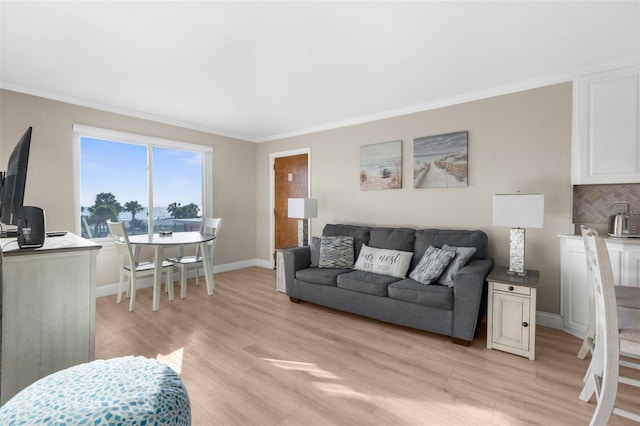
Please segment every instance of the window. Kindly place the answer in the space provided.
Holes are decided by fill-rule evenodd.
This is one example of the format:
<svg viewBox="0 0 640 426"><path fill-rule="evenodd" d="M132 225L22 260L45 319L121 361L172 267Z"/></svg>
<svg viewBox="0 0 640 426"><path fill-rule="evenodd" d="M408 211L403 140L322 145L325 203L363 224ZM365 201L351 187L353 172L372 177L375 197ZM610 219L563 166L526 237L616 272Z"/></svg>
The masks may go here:
<svg viewBox="0 0 640 426"><path fill-rule="evenodd" d="M202 216L211 213L211 180L212 148L203 146L145 136L75 125L74 136L78 161L77 167L79 180L76 194L79 214L76 228L83 237L96 239L109 237L106 220L123 221L130 235L167 231L179 232L199 230Z"/></svg>

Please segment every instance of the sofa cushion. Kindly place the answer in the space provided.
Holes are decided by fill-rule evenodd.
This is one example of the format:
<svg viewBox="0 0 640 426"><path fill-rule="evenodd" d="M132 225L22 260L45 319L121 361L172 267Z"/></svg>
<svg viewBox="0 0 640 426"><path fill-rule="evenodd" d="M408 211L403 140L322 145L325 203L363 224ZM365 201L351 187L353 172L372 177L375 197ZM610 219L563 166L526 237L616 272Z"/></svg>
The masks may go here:
<svg viewBox="0 0 640 426"><path fill-rule="evenodd" d="M413 252L415 239L415 230L408 228L385 228L380 227L376 228L371 228L370 235L369 246L371 247L403 251L406 252Z"/></svg>
<svg viewBox="0 0 640 426"><path fill-rule="evenodd" d="M477 230L451 230L429 229L415 231L415 237L414 256L412 262L412 267L415 267L422 257L427 248L431 245L440 248L446 244L457 247L475 247L477 250L469 260L484 259L488 256L488 240L487 236L483 231Z"/></svg>
<svg viewBox="0 0 640 426"><path fill-rule="evenodd" d="M316 267L318 267L319 263L320 249L320 244L321 240L320 237L312 237L310 244L310 256L311 266Z"/></svg>
<svg viewBox="0 0 640 426"><path fill-rule="evenodd" d="M454 299L453 288L438 284L434 284L426 286L417 282L412 279L408 278L388 285L388 297L407 302L426 306L439 309L452 310L454 305Z"/></svg>
<svg viewBox="0 0 640 426"><path fill-rule="evenodd" d="M322 236L321 239L320 245L319 268L353 268L354 264L354 236Z"/></svg>
<svg viewBox="0 0 640 426"><path fill-rule="evenodd" d="M307 268L296 271L295 278L310 283L331 286L337 286L337 276L341 274L348 273L350 270L342 268L321 268L314 267L310 268Z"/></svg>
<svg viewBox="0 0 640 426"><path fill-rule="evenodd" d="M455 256L443 274L439 277L438 283L449 286L454 286L454 278L457 273L469 260L473 254L477 251L475 247L456 247L445 245L441 248L445 250L455 250Z"/></svg>
<svg viewBox="0 0 640 426"><path fill-rule="evenodd" d="M405 278L413 256L413 252L375 248L363 245L354 267L357 270L375 273L400 278Z"/></svg>
<svg viewBox="0 0 640 426"><path fill-rule="evenodd" d="M327 224L323 229L323 236L354 236L354 255L356 259L359 255L361 244L369 244L370 232L370 227L352 225L336 224Z"/></svg>
<svg viewBox="0 0 640 426"><path fill-rule="evenodd" d="M456 254L454 250L446 250L437 248L433 246L429 246L417 266L410 272L410 278L418 282L426 285L430 284L438 279L446 269L455 255Z"/></svg>
<svg viewBox="0 0 640 426"><path fill-rule="evenodd" d="M387 288L389 284L399 280L397 278L388 276L364 271L353 271L344 274L340 274L337 278L337 287L361 293L385 297L387 296Z"/></svg>

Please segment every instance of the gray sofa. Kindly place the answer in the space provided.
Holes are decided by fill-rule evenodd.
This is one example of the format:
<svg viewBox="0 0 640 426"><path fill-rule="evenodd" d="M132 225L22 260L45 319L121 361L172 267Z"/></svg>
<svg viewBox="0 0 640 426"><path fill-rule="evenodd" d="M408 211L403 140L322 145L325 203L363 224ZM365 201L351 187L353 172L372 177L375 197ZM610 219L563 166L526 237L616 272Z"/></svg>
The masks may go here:
<svg viewBox="0 0 640 426"><path fill-rule="evenodd" d="M323 236L354 236L354 259L357 259L362 245L378 248L414 252L406 279L345 268L326 268L318 267L319 238L314 238L310 246L290 248L283 251L286 291L292 302L306 301L400 325L450 336L455 343L466 344L473 340L481 320L486 311L486 277L493 266L493 260L488 254L488 239L484 232L477 230L453 230L367 227L363 226L327 224L323 230ZM446 244L456 247L475 247L476 251L466 264L454 275L452 287L435 283L428 285L421 284L408 277L411 270L416 267L429 245L441 248Z"/></svg>

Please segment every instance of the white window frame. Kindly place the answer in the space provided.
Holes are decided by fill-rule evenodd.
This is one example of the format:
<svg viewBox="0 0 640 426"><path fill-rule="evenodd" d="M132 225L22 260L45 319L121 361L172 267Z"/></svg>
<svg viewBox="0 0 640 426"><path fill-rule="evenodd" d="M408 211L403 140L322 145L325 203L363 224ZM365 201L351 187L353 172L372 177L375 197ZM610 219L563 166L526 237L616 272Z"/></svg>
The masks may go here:
<svg viewBox="0 0 640 426"><path fill-rule="evenodd" d="M74 179L74 212L76 212L74 219L76 233L81 236L81 221L79 212L81 208L81 166L80 161L81 137L88 137L110 141L140 145L153 148L158 147L203 153L202 195L203 217L213 217L213 147L144 135L101 128L79 124L73 124L73 157ZM148 161L147 177L148 203L152 206L153 188L153 165ZM109 239L107 238L94 238L98 241ZM150 234L153 228L149 226Z"/></svg>

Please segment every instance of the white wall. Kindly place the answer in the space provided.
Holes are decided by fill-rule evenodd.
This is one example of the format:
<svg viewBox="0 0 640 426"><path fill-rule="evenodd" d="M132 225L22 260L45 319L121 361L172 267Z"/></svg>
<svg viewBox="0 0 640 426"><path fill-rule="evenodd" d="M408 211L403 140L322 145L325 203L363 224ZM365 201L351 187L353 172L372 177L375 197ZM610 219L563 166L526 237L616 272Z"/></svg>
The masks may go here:
<svg viewBox="0 0 640 426"><path fill-rule="evenodd" d="M74 123L204 145L213 147L213 169L214 215L224 218L213 264L220 265L256 260L255 233L255 202L256 196L255 175L256 149L254 143L134 118L5 90L0 90L0 170L6 168L8 157L19 139L29 126L33 126L33 132L24 204L39 206L45 210L48 230L74 230L75 219L79 212L74 212L74 180L72 162L72 127ZM98 286L117 282L117 259L115 250L103 249L98 256Z"/></svg>
<svg viewBox="0 0 640 426"><path fill-rule="evenodd" d="M560 310L560 254L556 235L568 231L571 221L570 203L571 83L566 83L384 120L259 144L252 143L54 101L4 90L0 91L0 165L5 163L14 145L28 126L35 127L25 202L46 209L48 229L72 229L74 225L71 126L76 123L214 146L214 213L225 218L220 240L217 244L215 265L257 260L270 261L269 153L309 147L312 161L311 194L319 199L319 217L312 221L312 235L319 235L324 224L340 222L398 226L483 229L488 235L491 253L499 264L508 264L508 229L492 227L491 199L494 193L515 192L543 192L545 196L545 228L527 230L527 267L541 270L537 310L557 314ZM440 189L413 189L413 138L463 130L469 131L469 186L464 188ZM361 145L403 139L403 188L398 190L359 191L359 150ZM116 282L115 253L103 250L99 256L98 285Z"/></svg>
<svg viewBox="0 0 640 426"><path fill-rule="evenodd" d="M526 267L540 270L541 278L538 294L538 310L555 314L560 313L560 263L559 244L556 235L567 231L571 222L570 199L570 165L572 90L570 82L552 86L364 124L269 142L258 145L257 162L257 253L260 259L269 259L269 154L304 147L311 148L311 195L319 200L319 218L312 220L312 235L320 235L325 223L353 223L396 226L481 229L489 235L490 252L499 264L508 265L509 229L492 227L492 197L493 193L525 192L542 192L545 196L544 229L527 229ZM413 138L465 130L469 132L468 147L469 165L468 186L463 188L439 189L413 189ZM359 187L359 149L363 145L403 139L403 189L362 192Z"/></svg>

